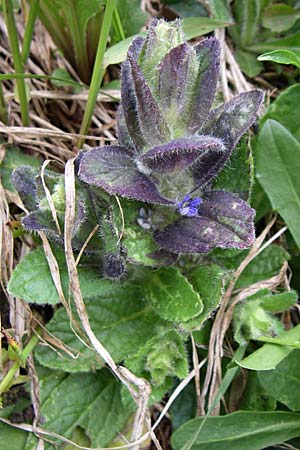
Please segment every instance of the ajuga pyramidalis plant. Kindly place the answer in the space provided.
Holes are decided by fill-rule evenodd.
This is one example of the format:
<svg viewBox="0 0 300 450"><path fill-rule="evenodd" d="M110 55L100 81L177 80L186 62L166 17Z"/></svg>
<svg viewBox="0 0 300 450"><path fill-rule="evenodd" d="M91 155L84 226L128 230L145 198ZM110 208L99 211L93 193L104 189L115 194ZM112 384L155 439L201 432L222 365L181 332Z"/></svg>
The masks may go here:
<svg viewBox="0 0 300 450"><path fill-rule="evenodd" d="M262 91L254 90L238 95L227 103L216 106L214 102L219 74L220 56L219 42L212 37L192 46L185 42L180 21L169 23L155 19L150 25L146 38L137 37L132 43L122 67L121 84L121 102L118 112L118 145L99 147L81 153L77 159L77 220L73 240L74 248L79 249L97 222L100 226L99 234L87 249L97 254L102 261L104 275L110 278L121 278L125 271L125 260L150 265L167 265L174 262L179 254L208 253L216 247L243 249L248 248L254 241L255 237L253 221L255 212L248 204L234 193L212 188L212 182L225 165L239 140L252 124L263 98ZM13 175L13 181L31 213L23 219L23 224L27 230L44 230L59 243L63 240L52 219L51 211L42 191L40 176L35 181L31 171L20 168ZM64 204L62 176L46 172L53 200L58 210L58 217L63 228ZM120 224L120 211L115 206L114 196L120 196L125 219L125 226L122 242L116 230Z"/></svg>
<svg viewBox="0 0 300 450"><path fill-rule="evenodd" d="M158 247L172 253L207 253L216 247L244 249L250 246L255 239L253 219L256 212L235 194L221 190L211 190L210 184L223 167L243 133L251 126L263 98L262 91L254 90L238 95L228 102L215 108L213 106L219 73L220 47L217 39L209 38L193 46L185 42L179 22L167 23L163 21L154 20L150 25L146 39L136 37L128 51L126 60L122 66L121 104L118 112L119 145L94 148L80 157L78 177L87 184L100 187L108 193L150 204L152 213L150 226L154 239Z"/></svg>

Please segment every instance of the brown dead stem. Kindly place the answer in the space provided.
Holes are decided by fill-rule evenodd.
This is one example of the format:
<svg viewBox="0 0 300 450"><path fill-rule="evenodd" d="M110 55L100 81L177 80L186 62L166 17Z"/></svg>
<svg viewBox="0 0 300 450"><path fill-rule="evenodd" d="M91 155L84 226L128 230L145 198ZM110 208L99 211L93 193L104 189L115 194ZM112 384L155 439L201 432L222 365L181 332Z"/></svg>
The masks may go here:
<svg viewBox="0 0 300 450"><path fill-rule="evenodd" d="M208 362L206 375L202 392L202 401L205 402L205 399L208 393L208 408L212 403L221 382L222 377L221 362L223 354L223 343L226 332L230 324L231 318L231 300L235 284L244 270L248 265L259 253L264 240L270 230L278 217L274 217L267 225L250 250L247 256L233 274L233 277L223 297L220 308L217 313L211 330L208 355ZM214 409L213 414L218 414L219 410L219 405Z"/></svg>

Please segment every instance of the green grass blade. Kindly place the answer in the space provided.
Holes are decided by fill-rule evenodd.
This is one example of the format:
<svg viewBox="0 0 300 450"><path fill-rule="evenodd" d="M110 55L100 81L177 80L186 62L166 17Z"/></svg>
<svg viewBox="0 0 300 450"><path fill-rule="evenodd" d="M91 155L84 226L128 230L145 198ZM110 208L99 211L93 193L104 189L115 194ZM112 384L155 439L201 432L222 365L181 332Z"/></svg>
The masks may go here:
<svg viewBox="0 0 300 450"><path fill-rule="evenodd" d="M116 0L108 0L107 2L100 35L97 51L93 72L91 81L87 103L80 130L80 134L86 134L89 128L94 110L98 94L103 77L104 73L103 65L103 61L107 40L109 33L112 21L113 13L115 6ZM78 146L80 149L83 145L84 141L81 137L78 141Z"/></svg>
<svg viewBox="0 0 300 450"><path fill-rule="evenodd" d="M23 65L20 52L17 31L14 16L13 9L12 0L2 0L2 5L4 13L5 20L7 28L9 40L10 45L12 54L14 67L15 71L19 73L23 73ZM21 112L22 122L24 126L28 126L29 124L28 104L27 99L25 82L24 79L19 79L16 81L18 92Z"/></svg>
<svg viewBox="0 0 300 450"><path fill-rule="evenodd" d="M113 18L112 20L114 29L117 35L118 42L119 41L121 41L125 39L126 37L123 28L118 11L117 6L114 10L113 14Z"/></svg>
<svg viewBox="0 0 300 450"><path fill-rule="evenodd" d="M29 55L31 42L33 34L35 22L37 16L39 5L39 0L32 0L30 4L30 8L29 13L27 20L26 25L24 36L22 49L22 53L21 55L23 64L26 64Z"/></svg>

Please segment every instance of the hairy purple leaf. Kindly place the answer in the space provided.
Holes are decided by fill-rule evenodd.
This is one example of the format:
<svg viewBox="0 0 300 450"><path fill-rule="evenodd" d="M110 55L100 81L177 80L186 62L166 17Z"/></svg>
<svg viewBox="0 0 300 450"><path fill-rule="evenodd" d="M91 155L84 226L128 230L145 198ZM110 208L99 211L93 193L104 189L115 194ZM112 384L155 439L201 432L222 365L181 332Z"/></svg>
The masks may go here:
<svg viewBox="0 0 300 450"><path fill-rule="evenodd" d="M199 212L197 217L189 217L180 219L169 225L164 229L154 233L155 241L163 248L174 253L207 253L216 247L227 248L235 248L242 249L247 248L253 244L255 239L253 220L255 211L235 195L224 191L216 191L205 194L204 202L199 206Z"/></svg>
<svg viewBox="0 0 300 450"><path fill-rule="evenodd" d="M128 49L127 55L129 56L136 61L138 61L139 56L141 52L143 46L145 42L145 38L138 36L132 42Z"/></svg>
<svg viewBox="0 0 300 450"><path fill-rule="evenodd" d="M25 207L29 210L35 209L37 205L36 206L37 201L36 197L37 193L35 181L36 173L31 167L27 166L23 166L14 170L11 175L11 180L21 199Z"/></svg>
<svg viewBox="0 0 300 450"><path fill-rule="evenodd" d="M207 155L204 155L201 159L200 163L194 171L195 185L201 188L217 175L217 174L223 167L227 160L230 156L235 146L241 137L248 129L254 121L257 112L263 100L263 93L259 90L254 90L240 94L228 102L211 112L205 126L201 131L201 133L210 135L221 139L226 147L226 151L221 154L218 152L211 152Z"/></svg>
<svg viewBox="0 0 300 450"><path fill-rule="evenodd" d="M166 144L154 147L141 157L141 161L145 164L152 170L157 173L169 173L186 169L191 165L202 155L212 151L222 151L224 147L221 140L210 136L195 136L197 137L185 138L181 138L171 141Z"/></svg>
<svg viewBox="0 0 300 450"><path fill-rule="evenodd" d="M170 131L166 122L158 106L144 77L140 68L134 59L128 56L128 60L131 66L131 70L136 100L136 107L139 125L143 136L147 144L148 148L152 146L161 144L170 140ZM127 125L128 127L127 118L126 101L123 105L123 108ZM128 129L130 133L129 126Z"/></svg>
<svg viewBox="0 0 300 450"><path fill-rule="evenodd" d="M187 126L189 133L194 133L202 127L207 118L214 99L219 74L220 56L220 44L214 37L201 42L194 47L197 57L198 68L195 80L194 81L194 88L189 101L187 104L187 117L188 121Z"/></svg>
<svg viewBox="0 0 300 450"><path fill-rule="evenodd" d="M154 183L145 175L137 170L133 157L134 156L130 150L119 146L108 146L104 147L97 147L83 155L80 161L79 172L79 176L81 180L87 183L101 187L110 194L117 194L124 197L152 203L167 204L172 204L172 202L160 196Z"/></svg>

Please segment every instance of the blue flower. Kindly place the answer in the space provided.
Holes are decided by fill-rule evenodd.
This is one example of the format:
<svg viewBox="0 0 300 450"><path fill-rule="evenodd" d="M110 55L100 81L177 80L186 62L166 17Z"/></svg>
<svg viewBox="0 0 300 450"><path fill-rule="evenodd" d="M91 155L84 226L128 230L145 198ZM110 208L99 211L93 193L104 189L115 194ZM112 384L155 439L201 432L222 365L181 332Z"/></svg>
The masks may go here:
<svg viewBox="0 0 300 450"><path fill-rule="evenodd" d="M200 198L191 199L190 195L188 193L182 201L177 204L178 209L179 211L182 216L193 217L197 215L198 213L198 206L204 201Z"/></svg>

